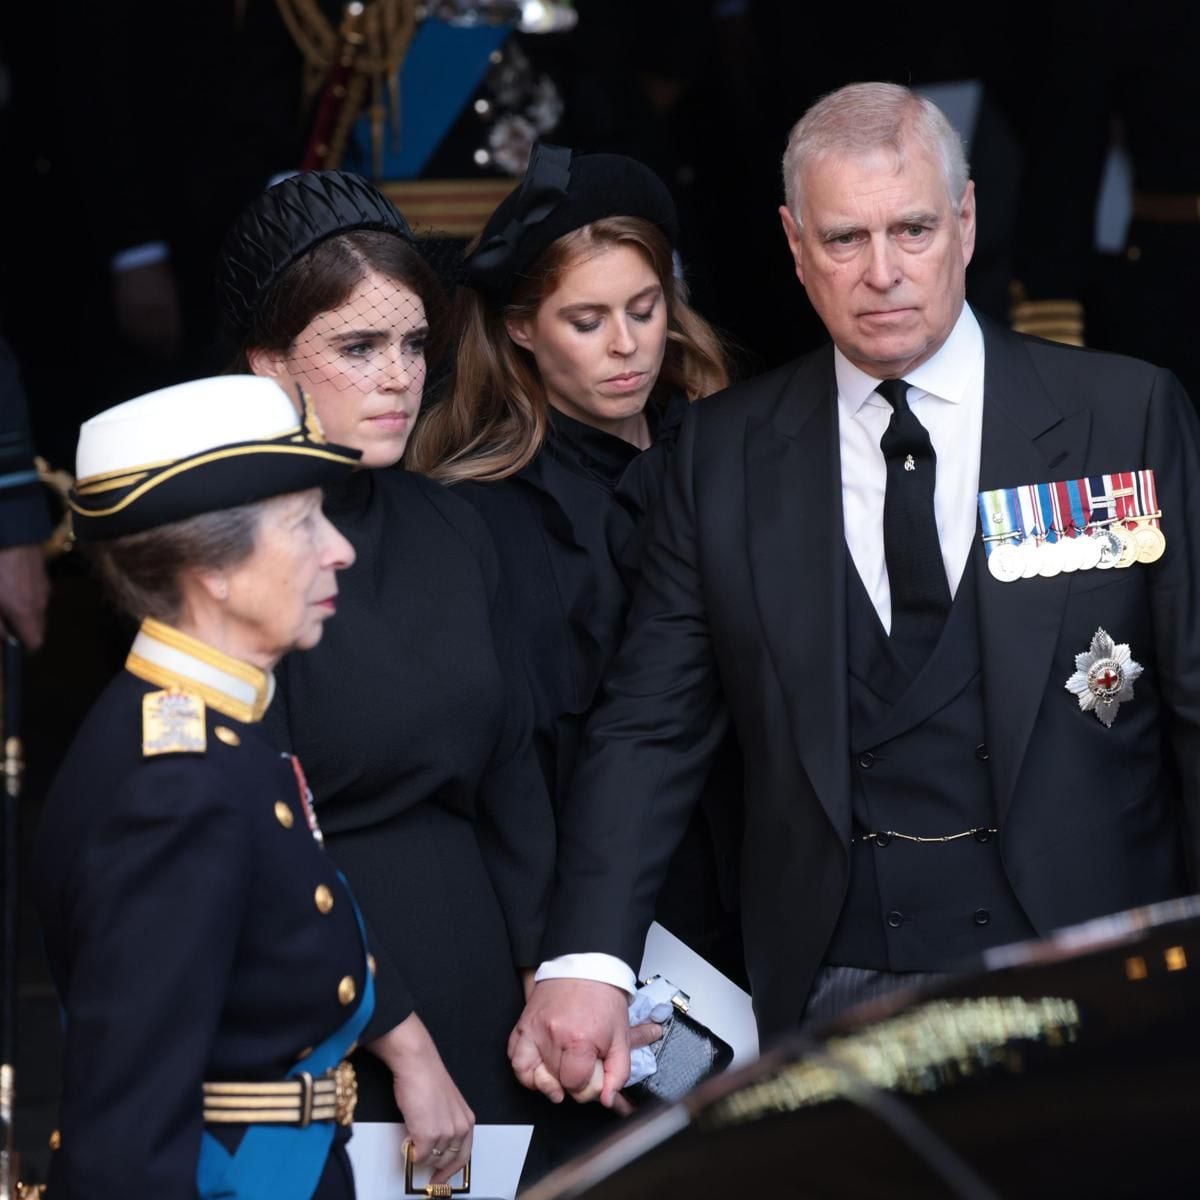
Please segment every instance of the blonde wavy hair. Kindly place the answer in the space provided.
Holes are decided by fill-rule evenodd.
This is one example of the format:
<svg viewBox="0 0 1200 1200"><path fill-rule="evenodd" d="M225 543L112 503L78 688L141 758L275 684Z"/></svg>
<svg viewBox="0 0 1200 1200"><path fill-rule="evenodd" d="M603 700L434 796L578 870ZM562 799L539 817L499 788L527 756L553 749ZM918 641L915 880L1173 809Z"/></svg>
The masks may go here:
<svg viewBox="0 0 1200 1200"><path fill-rule="evenodd" d="M672 250L668 239L656 225L641 218L623 216L604 218L566 234L548 247L521 278L507 306L490 305L479 293L464 287L455 302L452 327L458 331L453 382L447 394L420 417L406 453L406 466L445 483L468 481L494 482L517 474L535 458L546 440L550 403L532 355L510 339L505 322L532 318L542 301L555 290L564 272L583 256L612 245L632 245L646 258L662 285L668 320L666 352L650 401L679 391L691 402L729 385L728 357L719 335L687 303L685 284L674 275Z"/></svg>

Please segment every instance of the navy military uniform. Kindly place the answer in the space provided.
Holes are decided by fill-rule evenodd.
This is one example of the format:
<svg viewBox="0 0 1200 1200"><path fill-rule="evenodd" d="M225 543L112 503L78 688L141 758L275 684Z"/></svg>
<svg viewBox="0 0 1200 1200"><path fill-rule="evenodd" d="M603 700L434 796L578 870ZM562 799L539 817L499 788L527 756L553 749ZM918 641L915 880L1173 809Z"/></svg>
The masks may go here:
<svg viewBox="0 0 1200 1200"><path fill-rule="evenodd" d="M52 1200L133 1196L165 1200L352 1200L355 1186L345 1150L356 1093L347 1057L374 1010L373 973L354 900L323 848L306 782L296 760L270 747L259 726L274 689L271 674L147 617L124 665L85 720L49 793L39 831L32 874L51 973L62 1003L66 1041L60 1136L49 1174ZM117 539L195 516L319 486L350 471L360 455L326 442L313 417L302 422L288 397L271 381L234 376L180 385L118 405L83 425L75 485L68 500L82 542Z"/></svg>
<svg viewBox="0 0 1200 1200"><path fill-rule="evenodd" d="M353 903L331 860L312 836L292 758L269 747L251 710L206 686L200 694L187 677L148 679L137 651L155 626L148 622L125 671L108 687L83 725L47 801L34 872L51 970L65 1009L67 1049L60 1149L52 1162L50 1197L142 1195L159 1199L196 1196L198 1162L236 1153L249 1128L242 1122L205 1122L204 1082L278 1082L361 1007L368 972ZM190 731L172 731L180 750L160 752L150 742L154 709L164 695L191 699ZM343 1145L350 1130L340 1124L315 1196L353 1196Z"/></svg>

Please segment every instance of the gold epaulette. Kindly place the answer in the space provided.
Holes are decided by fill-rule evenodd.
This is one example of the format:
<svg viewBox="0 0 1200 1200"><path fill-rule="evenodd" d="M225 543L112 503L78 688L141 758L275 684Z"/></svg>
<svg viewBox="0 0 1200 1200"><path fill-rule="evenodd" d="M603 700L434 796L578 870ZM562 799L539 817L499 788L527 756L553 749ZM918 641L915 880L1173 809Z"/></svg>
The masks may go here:
<svg viewBox="0 0 1200 1200"><path fill-rule="evenodd" d="M1069 345L1084 346L1084 310L1081 301L1066 299L1048 299L1038 300L1016 299L1010 310L1010 322L1014 331Z"/></svg>
<svg viewBox="0 0 1200 1200"><path fill-rule="evenodd" d="M173 688L146 694L142 702L143 728L142 751L144 757L182 753L201 754L206 751L206 708L203 699L194 692Z"/></svg>

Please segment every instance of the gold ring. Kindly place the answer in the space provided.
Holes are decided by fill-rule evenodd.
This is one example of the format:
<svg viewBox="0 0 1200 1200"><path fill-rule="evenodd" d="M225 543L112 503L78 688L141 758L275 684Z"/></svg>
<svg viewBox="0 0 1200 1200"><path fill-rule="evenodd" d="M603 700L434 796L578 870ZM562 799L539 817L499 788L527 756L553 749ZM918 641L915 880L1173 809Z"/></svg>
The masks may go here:
<svg viewBox="0 0 1200 1200"><path fill-rule="evenodd" d="M447 1146L447 1152L451 1154L458 1154L461 1150L461 1146Z"/></svg>
<svg viewBox="0 0 1200 1200"><path fill-rule="evenodd" d="M431 1151L431 1155L435 1157L441 1156L443 1152L440 1148L433 1148Z"/></svg>

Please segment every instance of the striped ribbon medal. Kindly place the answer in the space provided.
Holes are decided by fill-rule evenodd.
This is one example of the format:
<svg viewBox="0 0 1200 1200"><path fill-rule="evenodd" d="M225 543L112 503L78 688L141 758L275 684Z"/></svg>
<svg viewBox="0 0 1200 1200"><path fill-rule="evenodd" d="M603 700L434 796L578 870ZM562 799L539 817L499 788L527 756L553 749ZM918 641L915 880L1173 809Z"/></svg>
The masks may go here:
<svg viewBox="0 0 1200 1200"><path fill-rule="evenodd" d="M1166 542L1160 526L1161 519L1153 469L1142 469L979 492L979 510L989 571L1001 583L1093 569L1126 569L1136 562L1150 564L1162 557Z"/></svg>

